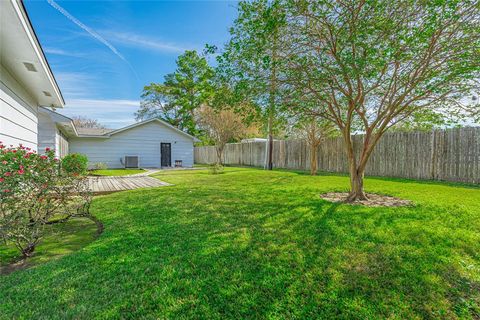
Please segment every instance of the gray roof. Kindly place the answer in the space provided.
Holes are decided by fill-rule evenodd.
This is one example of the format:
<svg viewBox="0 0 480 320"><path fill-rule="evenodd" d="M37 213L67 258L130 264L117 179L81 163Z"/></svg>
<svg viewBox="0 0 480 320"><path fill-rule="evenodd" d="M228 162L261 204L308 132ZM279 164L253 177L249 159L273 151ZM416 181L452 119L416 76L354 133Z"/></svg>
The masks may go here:
<svg viewBox="0 0 480 320"><path fill-rule="evenodd" d="M115 130L111 129L107 129L93 128L85 128L77 127L76 130L77 128L78 135L91 136L98 136L105 135Z"/></svg>
<svg viewBox="0 0 480 320"><path fill-rule="evenodd" d="M187 136L191 138L195 141L200 141L195 137L181 130L162 120L157 118L150 119L140 122L118 129L109 129L87 128L77 128L78 136L83 137L90 138L88 137L108 138L113 135L151 122L156 122L160 123L165 126L170 128L175 131L179 133Z"/></svg>

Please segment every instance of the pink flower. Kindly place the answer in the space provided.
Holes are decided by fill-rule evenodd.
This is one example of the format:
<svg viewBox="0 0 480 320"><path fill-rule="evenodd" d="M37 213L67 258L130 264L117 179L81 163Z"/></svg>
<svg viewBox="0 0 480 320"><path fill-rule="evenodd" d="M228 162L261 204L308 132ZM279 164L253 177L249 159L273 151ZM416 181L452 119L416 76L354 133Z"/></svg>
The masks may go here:
<svg viewBox="0 0 480 320"><path fill-rule="evenodd" d="M45 150L47 152L51 150L48 146Z"/></svg>
<svg viewBox="0 0 480 320"><path fill-rule="evenodd" d="M25 171L23 170L18 170L18 172L17 170L18 174L23 175Z"/></svg>
<svg viewBox="0 0 480 320"><path fill-rule="evenodd" d="M5 189L5 190L2 191L6 193L10 192L10 190L9 189Z"/></svg>
<svg viewBox="0 0 480 320"><path fill-rule="evenodd" d="M11 176L11 172L5 172L4 176L8 176L6 177Z"/></svg>
<svg viewBox="0 0 480 320"><path fill-rule="evenodd" d="M6 165L7 164L9 163L5 160L1 162L3 163L2 164Z"/></svg>
<svg viewBox="0 0 480 320"><path fill-rule="evenodd" d="M40 156L41 159L46 160L48 157L44 155Z"/></svg>
<svg viewBox="0 0 480 320"><path fill-rule="evenodd" d="M3 182L4 182L4 178L0 178L0 183Z"/></svg>

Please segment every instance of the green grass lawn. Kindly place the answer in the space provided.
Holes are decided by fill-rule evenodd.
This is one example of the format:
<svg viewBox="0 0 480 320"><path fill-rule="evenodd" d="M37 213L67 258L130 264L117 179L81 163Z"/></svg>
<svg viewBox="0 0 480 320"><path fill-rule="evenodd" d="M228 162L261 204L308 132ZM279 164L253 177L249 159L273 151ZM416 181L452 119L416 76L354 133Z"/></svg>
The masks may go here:
<svg viewBox="0 0 480 320"><path fill-rule="evenodd" d="M90 175L105 176L123 176L141 173L145 171L144 169L106 169L104 170L93 170L89 172Z"/></svg>
<svg viewBox="0 0 480 320"><path fill-rule="evenodd" d="M91 209L104 223L105 229L102 235L82 249L39 266L0 277L0 318L89 319L93 318L166 319L227 319L261 318L278 319L376 319L380 318L399 319L479 319L480 312L480 188L390 179L366 179L366 191L388 194L415 201L415 207L391 208L372 208L330 203L320 199L319 194L331 191L345 191L348 185L348 177L333 175L311 177L301 172L267 171L241 168L226 168L224 175L210 175L207 170L165 171L155 176L175 186L122 192L95 198Z"/></svg>

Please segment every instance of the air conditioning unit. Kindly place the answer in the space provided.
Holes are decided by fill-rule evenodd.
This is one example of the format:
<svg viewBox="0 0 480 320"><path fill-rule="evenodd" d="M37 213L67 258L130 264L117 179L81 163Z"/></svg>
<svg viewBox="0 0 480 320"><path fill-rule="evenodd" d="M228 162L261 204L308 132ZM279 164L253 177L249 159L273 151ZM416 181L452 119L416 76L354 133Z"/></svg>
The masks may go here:
<svg viewBox="0 0 480 320"><path fill-rule="evenodd" d="M139 168L139 157L137 156L125 156L125 162L124 160L125 168Z"/></svg>

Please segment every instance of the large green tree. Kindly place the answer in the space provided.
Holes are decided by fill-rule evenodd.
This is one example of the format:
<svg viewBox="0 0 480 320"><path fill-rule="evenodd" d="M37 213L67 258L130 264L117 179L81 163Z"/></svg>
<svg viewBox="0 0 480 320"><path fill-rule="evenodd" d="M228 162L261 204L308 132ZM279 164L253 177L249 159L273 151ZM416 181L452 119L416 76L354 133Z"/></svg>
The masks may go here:
<svg viewBox="0 0 480 320"><path fill-rule="evenodd" d="M269 140L267 168L272 169L273 134L282 122L278 107L281 103L281 88L278 69L280 46L279 38L284 30L285 24L283 10L279 1L259 0L261 1L241 1L238 5L238 16L230 30L231 38L227 45L224 53L219 59L219 68L225 74L229 81L234 80L236 89L242 91L260 108L261 114L266 121Z"/></svg>
<svg viewBox="0 0 480 320"><path fill-rule="evenodd" d="M213 90L212 81L214 74L214 70L208 63L207 59L203 56L199 55L196 51L187 51L179 56L176 62L177 68L175 72L165 75L163 83L152 83L144 87L140 109L135 114L136 120L144 120L152 118L159 118L190 134L197 135L199 130L195 120L195 111L203 104L210 99Z"/></svg>
<svg viewBox="0 0 480 320"><path fill-rule="evenodd" d="M341 1L320 0L286 0L281 3L285 11L289 30L283 40L282 65L285 82L296 96L306 103L291 106L293 112L319 116L334 123L342 134L349 163L351 190L347 202L367 198L364 191L363 178L367 163L376 145L387 130L415 117L428 117L434 114L443 116L457 112L456 102L470 95L476 88L480 67L480 2L476 0L348 0ZM365 134L359 153L355 151L352 136L359 131Z"/></svg>

